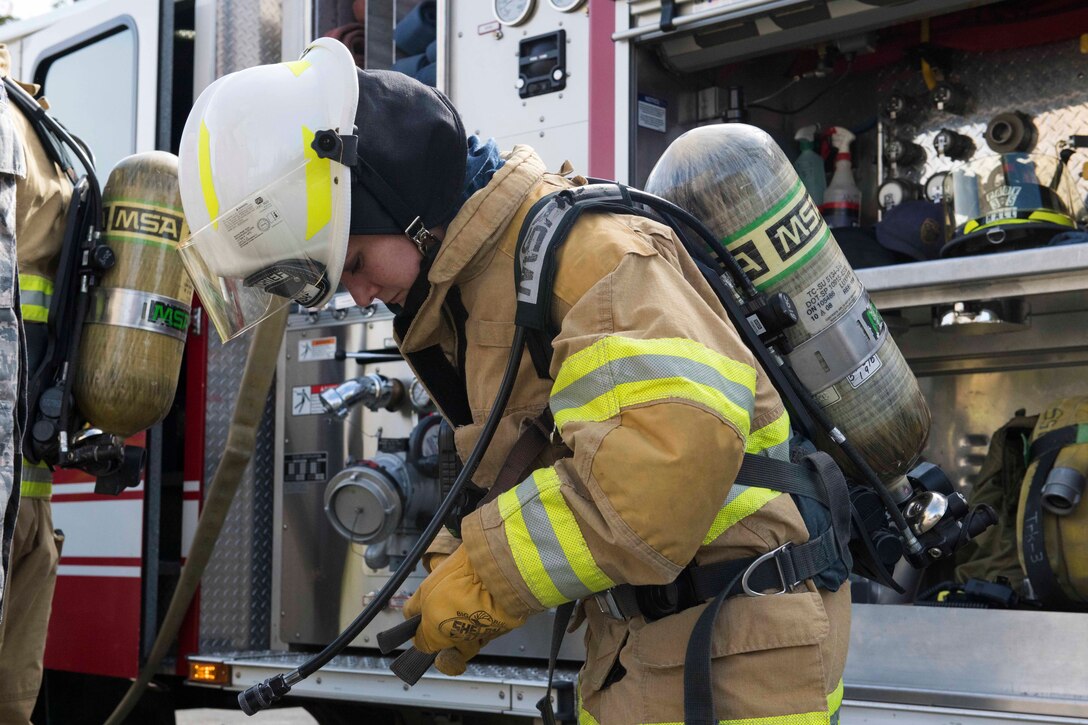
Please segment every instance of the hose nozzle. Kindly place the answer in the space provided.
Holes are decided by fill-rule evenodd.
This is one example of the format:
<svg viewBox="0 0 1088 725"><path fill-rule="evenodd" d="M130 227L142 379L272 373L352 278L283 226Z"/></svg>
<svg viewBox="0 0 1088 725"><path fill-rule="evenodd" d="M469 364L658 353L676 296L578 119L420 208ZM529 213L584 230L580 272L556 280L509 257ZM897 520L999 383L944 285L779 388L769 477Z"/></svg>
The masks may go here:
<svg viewBox="0 0 1088 725"><path fill-rule="evenodd" d="M239 708L248 716L252 716L257 712L270 706L290 691L291 686L287 684L285 675L280 674L248 688L238 695Z"/></svg>

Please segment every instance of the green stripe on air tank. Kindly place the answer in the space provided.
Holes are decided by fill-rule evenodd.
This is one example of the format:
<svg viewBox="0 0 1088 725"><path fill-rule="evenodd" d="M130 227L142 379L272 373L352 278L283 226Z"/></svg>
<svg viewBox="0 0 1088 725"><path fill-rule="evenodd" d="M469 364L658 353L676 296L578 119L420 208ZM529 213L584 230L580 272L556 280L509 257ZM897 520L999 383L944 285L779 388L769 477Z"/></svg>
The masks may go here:
<svg viewBox="0 0 1088 725"><path fill-rule="evenodd" d="M763 214L758 217L741 229L731 235L726 237L721 240L722 245L726 246L759 227L769 219L778 213L789 204L794 202L796 196L798 191L801 186L801 182L799 178L796 182L782 198Z"/></svg>

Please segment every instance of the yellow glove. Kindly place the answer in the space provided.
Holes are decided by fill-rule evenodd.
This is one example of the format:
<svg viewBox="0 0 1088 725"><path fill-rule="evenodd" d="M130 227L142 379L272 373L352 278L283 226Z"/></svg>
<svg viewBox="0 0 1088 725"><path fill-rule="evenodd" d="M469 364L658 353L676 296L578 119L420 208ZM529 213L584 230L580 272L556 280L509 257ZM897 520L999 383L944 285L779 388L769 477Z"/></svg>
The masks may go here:
<svg viewBox="0 0 1088 725"><path fill-rule="evenodd" d="M463 673L466 662L476 655L485 644L524 623L524 617L510 615L493 597L473 570L464 545L439 564L407 602L402 610L406 619L422 613L422 621L413 640L415 647L423 652L440 653L435 666L445 674L455 676Z"/></svg>

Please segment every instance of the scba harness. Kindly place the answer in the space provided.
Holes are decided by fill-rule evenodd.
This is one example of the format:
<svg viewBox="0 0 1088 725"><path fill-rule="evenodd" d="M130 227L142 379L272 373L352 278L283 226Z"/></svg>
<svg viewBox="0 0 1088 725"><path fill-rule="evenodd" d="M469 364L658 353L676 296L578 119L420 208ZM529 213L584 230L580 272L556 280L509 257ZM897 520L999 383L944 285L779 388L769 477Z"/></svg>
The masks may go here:
<svg viewBox="0 0 1088 725"><path fill-rule="evenodd" d="M889 571L904 556L917 569L950 554L994 522L993 510L982 506L972 512L937 466L925 462L906 475L914 498L897 503L869 464L800 381L789 360L791 346L782 332L799 319L788 295L760 293L738 263L703 223L680 207L659 197L614 183L596 183L557 191L538 200L530 209L520 229L515 251L516 309L514 339L495 401L464 467L446 466L451 483L443 483L444 503L405 561L416 561L443 521L455 531L462 516L517 484L551 440L554 429L548 409L517 439L491 489L485 493L469 482L512 395L524 350L528 348L537 376L549 380L553 340L559 332L550 317L557 253L581 214L588 212L636 215L666 224L674 231L723 306L732 325L759 363L784 401L794 433L790 462L770 457L769 452L745 454L735 483L790 494L810 535L803 544L789 543L755 557L706 565L688 565L676 580L665 585L637 586L622 584L591 596L607 616L624 619L639 615L654 620L710 601L694 626L685 657L685 723L716 723L711 674L710 642L715 618L726 597L784 594L806 581L833 592L854 572L902 592ZM405 355L453 425L472 423L463 375L437 345ZM546 695L536 704L547 724L556 722L549 693L561 641L575 602L556 607ZM408 684L415 684L437 656L411 649L395 660L390 669ZM436 250L424 254L419 280L393 325L402 336L426 291L427 272ZM408 574L401 569L337 641L349 642ZM410 638L421 620L418 616L378 635L378 644L385 655ZM861 479L849 483L832 457L808 441L831 441ZM453 287L451 311L463 352L466 312ZM921 522L932 500L946 503L947 515ZM302 672L303 677L326 660L336 642ZM267 686L276 697L287 691L286 681ZM561 710L565 721L574 715L570 695ZM692 231L703 245L692 242Z"/></svg>
<svg viewBox="0 0 1088 725"><path fill-rule="evenodd" d="M835 591L846 581L853 564L849 543L853 540L850 493L843 473L827 453L813 449L796 464L757 454L746 454L734 484L766 488L792 496L809 532L809 540L801 544L788 543L758 556L706 565L688 565L676 580L662 586L621 584L593 596L588 606L598 606L603 614L622 621L639 615L653 621L710 601L691 632L685 661L685 723L716 723L711 680L710 651L714 621L724 600L733 596L784 594L810 579L820 588ZM558 250L583 212L632 214L666 222L680 237L730 315L745 341L768 370L778 367L759 335L775 338L798 318L791 302L784 294L767 297L748 286L748 304L740 308L734 292L744 281L734 280L733 293L726 287L713 259L688 242L683 228L672 218L683 211L656 203L663 201L618 184L593 184L552 193L535 202L520 229L515 255L517 306L515 323L527 330L526 343L538 377L549 378L553 340L559 331L549 317ZM558 608L549 669L554 669L555 655L573 604ZM796 390L777 385L791 410L804 411ZM547 696L537 705L546 724L556 722ZM802 412L796 417L808 420Z"/></svg>

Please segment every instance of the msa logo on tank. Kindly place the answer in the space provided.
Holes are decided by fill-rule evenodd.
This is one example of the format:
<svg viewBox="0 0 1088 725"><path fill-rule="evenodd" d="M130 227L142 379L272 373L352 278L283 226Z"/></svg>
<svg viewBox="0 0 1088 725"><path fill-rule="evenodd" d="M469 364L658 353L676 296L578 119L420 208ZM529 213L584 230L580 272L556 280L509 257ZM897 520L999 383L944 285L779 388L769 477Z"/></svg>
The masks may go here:
<svg viewBox="0 0 1088 725"><path fill-rule="evenodd" d="M798 180L781 201L740 231L723 240L723 244L737 259L746 273L760 290L765 289L798 267L819 250L831 235L817 207Z"/></svg>
<svg viewBox="0 0 1088 725"><path fill-rule="evenodd" d="M145 320L149 323L175 329L184 332L188 330L190 319L189 307L175 304L161 300L149 300L145 306Z"/></svg>
<svg viewBox="0 0 1088 725"><path fill-rule="evenodd" d="M183 239L185 220L181 213L161 207L133 202L115 202L106 206L106 227L110 233L135 240L176 246Z"/></svg>

